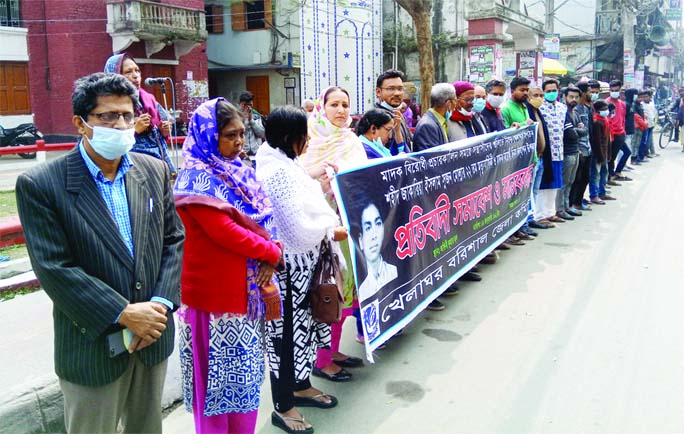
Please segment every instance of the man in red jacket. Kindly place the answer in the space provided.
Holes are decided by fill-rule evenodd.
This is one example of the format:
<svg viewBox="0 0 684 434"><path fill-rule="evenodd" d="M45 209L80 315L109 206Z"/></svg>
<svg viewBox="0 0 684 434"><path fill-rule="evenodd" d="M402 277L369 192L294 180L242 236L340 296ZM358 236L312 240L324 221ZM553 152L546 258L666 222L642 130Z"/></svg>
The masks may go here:
<svg viewBox="0 0 684 434"><path fill-rule="evenodd" d="M626 118L626 104L620 99L620 92L622 88L622 82L619 80L612 80L610 83L610 97L606 99L606 103L613 103L615 106L615 116L611 119L610 124L611 133L613 137L610 147L609 164L608 162L609 176L608 185L616 186L620 184L611 179L615 174L615 160L621 147L624 145L626 136L625 122Z"/></svg>

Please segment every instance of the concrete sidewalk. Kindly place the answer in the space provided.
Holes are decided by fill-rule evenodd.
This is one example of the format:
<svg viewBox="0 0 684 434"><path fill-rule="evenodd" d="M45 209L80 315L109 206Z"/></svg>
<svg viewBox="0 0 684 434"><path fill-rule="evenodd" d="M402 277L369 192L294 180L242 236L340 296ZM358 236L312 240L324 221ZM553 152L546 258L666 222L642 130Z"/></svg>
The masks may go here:
<svg viewBox="0 0 684 434"><path fill-rule="evenodd" d="M54 373L52 303L48 296L41 290L35 293L19 296L14 299L0 303L0 318L2 318L2 328L0 332L0 389L3 393L0 397L0 434L15 434L45 432L63 432L63 402L57 378ZM179 399L181 395L181 381L179 360L177 350L170 358L162 403L167 407Z"/></svg>

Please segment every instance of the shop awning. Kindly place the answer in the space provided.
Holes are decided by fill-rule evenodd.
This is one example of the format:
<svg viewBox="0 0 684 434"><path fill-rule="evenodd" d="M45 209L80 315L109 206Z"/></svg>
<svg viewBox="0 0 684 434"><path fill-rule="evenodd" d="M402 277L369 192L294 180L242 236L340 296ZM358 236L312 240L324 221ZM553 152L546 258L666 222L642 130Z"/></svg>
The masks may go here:
<svg viewBox="0 0 684 434"><path fill-rule="evenodd" d="M553 59L545 58L543 60L543 71L544 75L564 75L568 72L567 68L558 61Z"/></svg>

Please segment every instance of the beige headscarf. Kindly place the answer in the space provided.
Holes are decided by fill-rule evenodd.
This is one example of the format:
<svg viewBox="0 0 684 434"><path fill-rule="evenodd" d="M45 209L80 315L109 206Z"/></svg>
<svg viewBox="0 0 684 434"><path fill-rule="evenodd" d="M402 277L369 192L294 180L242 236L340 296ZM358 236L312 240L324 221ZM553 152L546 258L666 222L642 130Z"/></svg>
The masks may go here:
<svg viewBox="0 0 684 434"><path fill-rule="evenodd" d="M307 171L318 168L326 162L336 164L341 171L359 166L368 160L362 143L350 127L351 121L351 116L348 117L343 127L337 127L325 116L324 101L325 97L331 88L327 88L314 102L314 109L308 120L309 143L307 151L300 158L300 162Z"/></svg>

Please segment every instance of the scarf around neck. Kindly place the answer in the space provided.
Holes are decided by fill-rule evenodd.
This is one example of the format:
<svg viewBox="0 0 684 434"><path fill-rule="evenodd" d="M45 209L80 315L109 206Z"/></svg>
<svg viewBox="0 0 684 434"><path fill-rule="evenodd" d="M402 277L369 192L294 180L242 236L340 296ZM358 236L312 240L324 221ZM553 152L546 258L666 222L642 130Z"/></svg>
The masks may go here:
<svg viewBox="0 0 684 434"><path fill-rule="evenodd" d="M275 239L276 234L271 205L256 177L253 169L241 161L239 157L231 160L223 156L218 149L218 129L216 115L216 104L224 98L217 98L205 102L196 109L189 122L187 136L183 146L184 163L179 172L174 188L174 195L179 198L190 196L212 198L230 205L235 211L224 209L238 224L259 234L268 239ZM256 284L256 276L259 267L256 260L247 258L247 268L248 318L253 319L280 317L281 307L279 291L273 281L270 286L259 288ZM266 231L258 232L246 221L247 219ZM245 219L234 213L239 212ZM187 205L197 201L187 201Z"/></svg>
<svg viewBox="0 0 684 434"><path fill-rule="evenodd" d="M340 127L334 126L326 116L323 101L328 89L327 89L314 101L314 109L308 120L309 145L306 151L300 158L301 164L309 171L318 168L326 162L336 164L341 171L361 165L367 158L364 148L360 140L350 127L352 117L348 117L344 125Z"/></svg>

